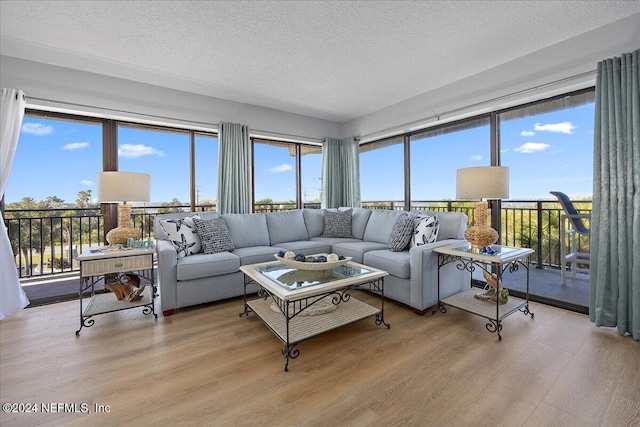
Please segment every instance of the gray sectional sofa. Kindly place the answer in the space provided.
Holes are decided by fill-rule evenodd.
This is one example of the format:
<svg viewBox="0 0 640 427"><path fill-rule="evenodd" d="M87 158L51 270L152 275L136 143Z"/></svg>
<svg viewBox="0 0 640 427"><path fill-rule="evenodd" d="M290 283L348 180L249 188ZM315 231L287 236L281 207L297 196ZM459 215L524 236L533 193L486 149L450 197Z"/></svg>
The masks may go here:
<svg viewBox="0 0 640 427"><path fill-rule="evenodd" d="M322 237L325 230L325 209L305 209L274 213L234 214L222 215L236 249L207 254L201 252L178 258L176 248L161 225L161 221L190 217L196 214L204 220L220 217L216 212L184 212L157 215L154 223L158 260L158 279L162 311L165 316L173 314L175 309L243 295L243 275L238 269L243 265L275 260L273 255L281 250L307 254L330 253L352 257L353 261L390 272L385 279L385 296L411 307L420 314L437 303L437 254L432 251L436 247L464 241L464 232L467 226L467 215L457 212L425 212L438 217L439 226L437 241L396 252L389 250L392 231L399 216L407 214L403 211L354 208L351 217L351 237ZM442 298L466 289L470 282L469 273L460 270L452 263L442 268L440 293Z"/></svg>

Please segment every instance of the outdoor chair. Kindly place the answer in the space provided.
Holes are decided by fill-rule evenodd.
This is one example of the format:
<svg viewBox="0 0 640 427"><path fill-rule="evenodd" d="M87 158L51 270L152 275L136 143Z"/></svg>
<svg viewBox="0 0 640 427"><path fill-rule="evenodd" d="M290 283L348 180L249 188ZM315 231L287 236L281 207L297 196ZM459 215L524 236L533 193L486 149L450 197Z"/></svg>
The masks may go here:
<svg viewBox="0 0 640 427"><path fill-rule="evenodd" d="M560 216L560 249L561 277L562 285L566 285L566 278L569 277L576 280L582 280L589 281L590 256L590 252L581 252L578 243L578 239L580 235L590 236L590 230L584 223L584 219L590 219L590 214L579 214L569 197L565 193L554 191L549 192L556 197L561 205L565 213ZM569 249L567 252L567 237L569 240Z"/></svg>

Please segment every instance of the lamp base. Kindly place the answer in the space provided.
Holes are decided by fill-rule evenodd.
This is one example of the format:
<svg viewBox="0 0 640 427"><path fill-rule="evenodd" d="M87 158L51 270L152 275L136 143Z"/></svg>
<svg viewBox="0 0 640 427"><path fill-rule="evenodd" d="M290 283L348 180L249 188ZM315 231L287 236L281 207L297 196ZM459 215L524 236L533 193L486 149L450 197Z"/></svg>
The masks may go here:
<svg viewBox="0 0 640 427"><path fill-rule="evenodd" d="M107 233L105 237L106 241L112 245L121 244L126 244L128 238L132 238L135 240L139 240L142 235L142 230L130 227L131 206L126 204L126 203L118 206L118 226Z"/></svg>
<svg viewBox="0 0 640 427"><path fill-rule="evenodd" d="M129 227L118 227L109 231L105 237L108 243L112 245L121 244L127 244L128 238L133 238L134 240L138 240L141 238L142 234L140 229L133 228Z"/></svg>
<svg viewBox="0 0 640 427"><path fill-rule="evenodd" d="M470 242L472 249L480 250L483 247L489 246L497 242L499 236L497 231L489 226L483 225L477 226L472 226L468 228L465 232L465 238Z"/></svg>

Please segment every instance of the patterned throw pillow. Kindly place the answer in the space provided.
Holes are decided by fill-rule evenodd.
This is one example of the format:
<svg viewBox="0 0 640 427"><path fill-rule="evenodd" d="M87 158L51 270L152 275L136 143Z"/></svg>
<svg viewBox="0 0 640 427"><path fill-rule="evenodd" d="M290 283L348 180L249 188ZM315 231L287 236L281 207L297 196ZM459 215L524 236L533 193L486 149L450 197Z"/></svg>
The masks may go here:
<svg viewBox="0 0 640 427"><path fill-rule="evenodd" d="M201 240L198 234L193 220L201 218L195 214L194 216L174 219L160 220L160 225L167 235L170 241L176 249L178 258L180 258L194 254L201 251Z"/></svg>
<svg viewBox="0 0 640 427"><path fill-rule="evenodd" d="M215 218L207 220L199 219L193 219L202 243L202 245L206 254L211 254L226 251L230 251L236 249L225 221L223 218Z"/></svg>
<svg viewBox="0 0 640 427"><path fill-rule="evenodd" d="M439 224L437 216L429 216L424 214L420 214L414 217L414 233L411 242L411 247L423 245L437 241L437 237L439 228Z"/></svg>
<svg viewBox="0 0 640 427"><path fill-rule="evenodd" d="M407 247L411 240L414 232L414 217L404 214L396 220L393 228L390 239L389 247L392 252L398 252L402 251Z"/></svg>
<svg viewBox="0 0 640 427"><path fill-rule="evenodd" d="M353 209L349 209L347 210L334 212L330 211L325 211L324 216L324 231L321 237L348 238L352 238L351 227L352 213Z"/></svg>

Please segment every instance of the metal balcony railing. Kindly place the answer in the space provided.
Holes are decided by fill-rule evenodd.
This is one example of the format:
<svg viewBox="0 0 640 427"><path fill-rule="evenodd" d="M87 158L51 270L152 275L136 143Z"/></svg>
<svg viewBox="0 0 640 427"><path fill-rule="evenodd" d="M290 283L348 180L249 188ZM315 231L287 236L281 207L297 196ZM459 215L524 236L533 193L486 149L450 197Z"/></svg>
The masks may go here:
<svg viewBox="0 0 640 427"><path fill-rule="evenodd" d="M16 267L21 278L48 274L49 275L78 270L78 266L75 257L89 247L103 244L104 219L98 207L86 208L62 208L22 210L18 209L6 209L4 220L16 261ZM501 216L502 226L500 231L501 243L506 245L528 247L535 249L532 261L539 269L545 266L560 267L560 252L559 221L563 210L556 201L540 200L507 200L502 202ZM142 230L143 239L154 239L153 222L157 213L189 211L190 206L149 206L131 209L133 226ZM452 211L463 212L469 216L469 222L473 224L474 202L453 200L435 201L413 201L410 209L441 212ZM296 209L296 204L288 202L255 204L254 212L275 212ZM404 210L404 204L399 201L368 201L361 204L366 208ZM590 200L574 202L581 213L590 214L592 205ZM580 251L589 252L589 237L580 236L578 243ZM215 210L215 206L198 206L196 210L201 211ZM320 208L320 203L305 203L304 208ZM569 241L563 243L568 247Z"/></svg>

